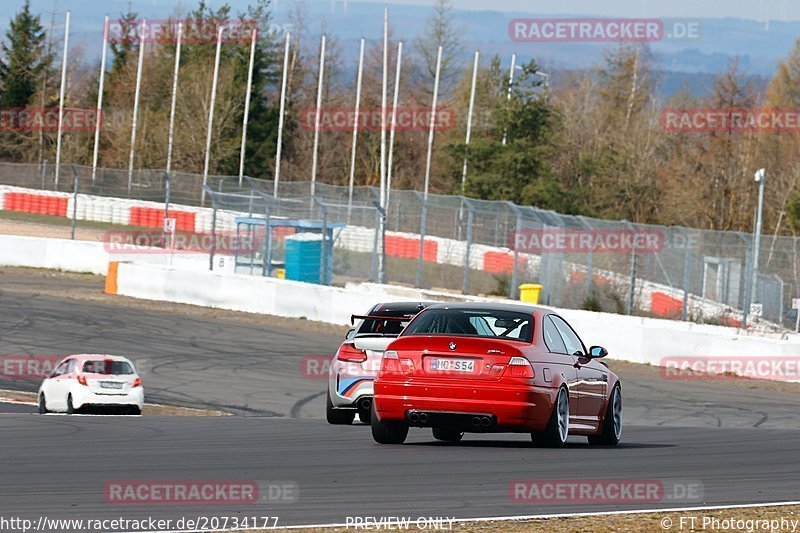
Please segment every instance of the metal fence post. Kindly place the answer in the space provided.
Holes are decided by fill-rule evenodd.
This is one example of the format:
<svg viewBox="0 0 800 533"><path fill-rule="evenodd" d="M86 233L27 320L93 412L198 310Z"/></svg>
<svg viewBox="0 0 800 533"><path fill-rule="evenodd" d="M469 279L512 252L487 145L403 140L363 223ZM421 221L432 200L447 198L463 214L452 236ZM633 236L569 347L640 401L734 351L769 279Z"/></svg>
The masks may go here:
<svg viewBox="0 0 800 533"><path fill-rule="evenodd" d="M212 214L211 243L212 241L209 257L209 270L213 272L214 266L214 262L216 247L216 235L217 213L217 206L212 192L209 188L208 191L210 193L212 205Z"/></svg>
<svg viewBox="0 0 800 533"><path fill-rule="evenodd" d="M684 244L685 248L684 278L683 281L684 289L682 309L682 321L688 321L688 309L689 293L691 281L691 273L692 251L690 244L691 240L689 232L684 228L677 228L687 237Z"/></svg>
<svg viewBox="0 0 800 533"><path fill-rule="evenodd" d="M380 241L378 278L378 283L383 284L385 283L386 269L386 233L387 211L378 204L377 208L379 212L380 230Z"/></svg>
<svg viewBox="0 0 800 533"><path fill-rule="evenodd" d="M740 232L736 232L737 237L742 240L745 246L745 289L743 299L743 312L742 329L746 329L748 321L751 301L752 287L751 262L751 252L750 245L747 238Z"/></svg>
<svg viewBox="0 0 800 533"><path fill-rule="evenodd" d="M265 240L263 254L262 276L272 276L272 232L270 222L270 211L268 202L265 197Z"/></svg>
<svg viewBox="0 0 800 533"><path fill-rule="evenodd" d="M379 277L378 268L378 253L379 239L380 223L379 221L380 213L376 208L375 213L375 230L373 240L373 248L371 264L371 279L375 282L377 282Z"/></svg>
<svg viewBox="0 0 800 533"><path fill-rule="evenodd" d="M633 247L631 252L630 275L630 284L627 301L626 310L626 315L632 315L634 308L636 278L637 260L637 246L636 239L633 239ZM624 221L634 232L635 230L635 226L628 222Z"/></svg>
<svg viewBox="0 0 800 533"><path fill-rule="evenodd" d="M420 242L418 260L416 278L416 288L422 288L423 261L424 255L424 241L426 233L427 213L427 199L423 198L422 205L420 227Z"/></svg>
<svg viewBox="0 0 800 533"><path fill-rule="evenodd" d="M43 191L46 187L46 174L47 170L48 160L44 159L42 163L42 168L41 172L42 180L42 184L41 188Z"/></svg>
<svg viewBox="0 0 800 533"><path fill-rule="evenodd" d="M518 279L519 274L518 270L519 256L519 252L517 244L517 236L522 232L522 218L518 207L510 201L508 204L515 216L515 229L511 244L513 247L513 261L511 277L508 295L509 299L515 299L517 291Z"/></svg>
<svg viewBox="0 0 800 533"><path fill-rule="evenodd" d="M320 276L320 284L325 285L329 285L330 281L328 276L327 253L327 241L328 237L327 232L327 208L321 203L319 204L322 216L322 232Z"/></svg>
<svg viewBox="0 0 800 533"><path fill-rule="evenodd" d="M463 283L462 292L468 295L469 287L470 254L473 234L473 210L471 205L467 204L467 226L465 250L464 267Z"/></svg>
<svg viewBox="0 0 800 533"><path fill-rule="evenodd" d="M169 211L171 196L171 186L170 173L165 171L164 174L165 199L165 203L164 218L165 220L169 219ZM164 244L164 248L168 247L166 227L162 227L162 239Z"/></svg>
<svg viewBox="0 0 800 533"><path fill-rule="evenodd" d="M76 223L79 182L79 178L77 169L76 165L72 164L73 176L73 204L71 226L71 240L75 240Z"/></svg>

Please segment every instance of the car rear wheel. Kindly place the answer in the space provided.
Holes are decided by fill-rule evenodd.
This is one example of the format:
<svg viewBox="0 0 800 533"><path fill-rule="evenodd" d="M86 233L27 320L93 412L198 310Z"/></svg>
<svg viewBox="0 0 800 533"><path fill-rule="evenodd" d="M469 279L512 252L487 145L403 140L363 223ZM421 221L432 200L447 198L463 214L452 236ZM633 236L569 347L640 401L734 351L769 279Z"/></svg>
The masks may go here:
<svg viewBox="0 0 800 533"><path fill-rule="evenodd" d="M73 405L72 397L69 393L67 400L67 409L66 413L69 415L74 414L76 411Z"/></svg>
<svg viewBox="0 0 800 533"><path fill-rule="evenodd" d="M46 405L46 401L43 393L39 395L38 409L38 413L41 414L47 414L48 412Z"/></svg>
<svg viewBox="0 0 800 533"><path fill-rule="evenodd" d="M435 439L446 442L458 442L462 440L464 433L457 430L444 428L433 428L432 432Z"/></svg>
<svg viewBox="0 0 800 533"><path fill-rule="evenodd" d="M388 421L379 421L373 404L371 415L371 430L373 438L377 443L384 444L401 444L405 441L410 427L404 422Z"/></svg>
<svg viewBox="0 0 800 533"><path fill-rule="evenodd" d="M532 433L532 438L535 445L550 448L560 448L564 446L568 437L569 421L569 397L566 387L560 387L558 394L550 419L546 428L543 432Z"/></svg>
<svg viewBox="0 0 800 533"><path fill-rule="evenodd" d="M622 427L622 412L623 408L622 404L621 391L619 385L616 385L612 391L609 401L601 433L598 435L588 436L589 443L593 445L607 445L612 446L618 444L621 437Z"/></svg>
<svg viewBox="0 0 800 533"><path fill-rule="evenodd" d="M329 424L338 425L347 425L352 424L355 416L355 411L339 410L335 409L330 398L330 391L327 395L326 412L326 419Z"/></svg>

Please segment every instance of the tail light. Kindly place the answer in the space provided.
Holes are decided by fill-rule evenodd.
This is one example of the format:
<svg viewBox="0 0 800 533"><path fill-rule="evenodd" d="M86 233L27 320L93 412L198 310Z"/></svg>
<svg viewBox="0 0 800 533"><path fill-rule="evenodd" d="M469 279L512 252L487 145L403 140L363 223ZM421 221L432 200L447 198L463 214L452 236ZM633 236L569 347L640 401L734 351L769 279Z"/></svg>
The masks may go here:
<svg viewBox="0 0 800 533"><path fill-rule="evenodd" d="M379 374L398 374L402 373L399 357L396 351L385 351L382 357L380 370Z"/></svg>
<svg viewBox="0 0 800 533"><path fill-rule="evenodd" d="M83 375L78 375L77 378L77 382L82 385L87 386L88 386L87 380L85 376Z"/></svg>
<svg viewBox="0 0 800 533"><path fill-rule="evenodd" d="M534 372L530 362L526 358L515 356L517 357L512 357L508 364L508 370L507 375L512 377L525 378L534 378Z"/></svg>
<svg viewBox="0 0 800 533"><path fill-rule="evenodd" d="M136 377L133 382L132 386L133 388L140 387L142 384L141 379L140 377Z"/></svg>
<svg viewBox="0 0 800 533"><path fill-rule="evenodd" d="M410 374L414 372L415 368L413 361L409 358L400 358L396 351L385 351L381 363L380 374Z"/></svg>
<svg viewBox="0 0 800 533"><path fill-rule="evenodd" d="M360 363L367 360L367 355L365 350L359 350L352 344L342 344L337 355L337 359L341 361Z"/></svg>

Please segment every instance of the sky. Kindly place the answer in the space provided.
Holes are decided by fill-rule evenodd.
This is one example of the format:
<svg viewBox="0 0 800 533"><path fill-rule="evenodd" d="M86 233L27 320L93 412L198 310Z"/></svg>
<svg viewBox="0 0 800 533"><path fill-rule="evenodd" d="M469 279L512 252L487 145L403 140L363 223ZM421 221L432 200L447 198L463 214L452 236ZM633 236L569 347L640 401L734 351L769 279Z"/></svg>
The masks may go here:
<svg viewBox="0 0 800 533"><path fill-rule="evenodd" d="M604 16L629 17L697 17L720 18L730 17L754 20L800 20L800 1L796 0L559 0L555 2L551 0L454 0L453 5L459 9L568 14L594 14ZM33 0L34 4L51 6L56 1L60 9L78 5L83 7L96 6L98 11L116 12L125 8L129 0ZM176 6L193 7L197 2L189 0L133 0L134 6ZM392 0L389 4L432 6L433 0ZM340 10L344 0L304 0L309 5L327 6L334 2ZM4 11L13 5L22 5L23 0L0 0L4 5ZM272 0L281 8L289 4L292 0ZM245 4L246 0L228 0L232 5ZM368 3L383 4L385 0L359 0ZM220 5L223 0L208 0L209 5Z"/></svg>
<svg viewBox="0 0 800 533"><path fill-rule="evenodd" d="M475 10L487 10L489 3L493 11L503 11L558 12L568 14L595 14L607 16L648 17L702 17L715 18L730 17L757 20L763 20L768 17L773 20L800 20L800 3L796 0L560 0L556 2L551 0L454 0L455 8ZM393 0L397 4L432 5L431 0ZM380 0L364 0L373 3L384 3ZM338 3L344 0L334 0Z"/></svg>

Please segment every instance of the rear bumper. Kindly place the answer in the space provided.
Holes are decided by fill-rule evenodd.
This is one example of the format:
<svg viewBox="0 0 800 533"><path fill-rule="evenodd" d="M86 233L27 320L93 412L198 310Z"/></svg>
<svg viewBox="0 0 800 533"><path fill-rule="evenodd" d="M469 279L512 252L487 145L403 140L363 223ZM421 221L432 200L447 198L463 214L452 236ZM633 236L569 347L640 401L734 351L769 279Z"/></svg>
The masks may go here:
<svg viewBox="0 0 800 533"><path fill-rule="evenodd" d="M370 376L363 376L353 377L337 374L332 376L329 382L330 395L332 403L335 408L357 408L359 403L368 398L371 399L373 395L373 387L374 377Z"/></svg>
<svg viewBox="0 0 800 533"><path fill-rule="evenodd" d="M80 408L86 406L114 406L127 405L136 406L142 408L144 401L144 396L143 387L137 387L132 389L128 392L121 394L101 394L93 393L84 386L81 390L74 390L72 394L73 396L73 404L75 408Z"/></svg>
<svg viewBox="0 0 800 533"><path fill-rule="evenodd" d="M502 385L498 383L450 384L414 381L390 382L380 380L375 383L374 404L378 418L382 421L403 421L412 426L423 427L449 427L478 432L528 432L545 430L559 389L529 385ZM476 426L475 417L480 419Z"/></svg>

